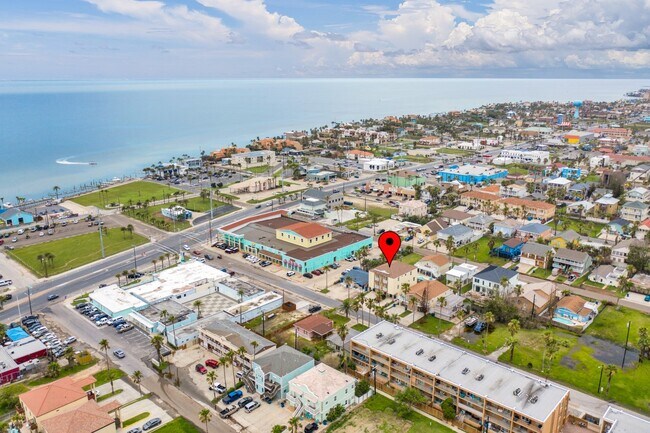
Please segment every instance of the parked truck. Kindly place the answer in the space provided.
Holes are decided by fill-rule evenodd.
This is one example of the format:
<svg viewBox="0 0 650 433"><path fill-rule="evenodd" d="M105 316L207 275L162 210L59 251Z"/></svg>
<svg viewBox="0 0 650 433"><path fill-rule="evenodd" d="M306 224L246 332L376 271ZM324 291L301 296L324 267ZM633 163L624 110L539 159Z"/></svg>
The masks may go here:
<svg viewBox="0 0 650 433"><path fill-rule="evenodd" d="M226 395L222 400L224 404L229 404L237 400L242 397L243 394L241 390L235 390Z"/></svg>
<svg viewBox="0 0 650 433"><path fill-rule="evenodd" d="M230 405L225 408L219 412L219 416L224 419L229 417L233 414L239 410L239 407L235 405Z"/></svg>

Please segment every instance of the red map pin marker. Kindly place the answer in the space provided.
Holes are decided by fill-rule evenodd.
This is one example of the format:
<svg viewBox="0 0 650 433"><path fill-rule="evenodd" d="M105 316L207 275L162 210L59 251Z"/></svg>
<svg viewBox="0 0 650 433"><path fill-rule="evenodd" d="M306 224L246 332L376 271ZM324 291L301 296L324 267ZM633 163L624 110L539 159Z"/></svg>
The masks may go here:
<svg viewBox="0 0 650 433"><path fill-rule="evenodd" d="M387 260L389 267L400 247L401 243L401 238L396 232L392 231L386 231L380 235L378 241L378 245L380 249Z"/></svg>

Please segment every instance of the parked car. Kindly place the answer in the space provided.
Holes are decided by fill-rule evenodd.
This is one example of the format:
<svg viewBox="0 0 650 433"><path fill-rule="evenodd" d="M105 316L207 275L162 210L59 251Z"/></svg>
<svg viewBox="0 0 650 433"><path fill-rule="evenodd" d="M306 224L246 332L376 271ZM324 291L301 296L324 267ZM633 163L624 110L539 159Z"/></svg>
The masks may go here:
<svg viewBox="0 0 650 433"><path fill-rule="evenodd" d="M125 354L121 349L118 349L113 352L113 353L117 358L121 359L125 358L126 355Z"/></svg>
<svg viewBox="0 0 650 433"><path fill-rule="evenodd" d="M219 366L219 362L217 360L213 359L208 359L205 361L205 365L212 368L216 368Z"/></svg>
<svg viewBox="0 0 650 433"><path fill-rule="evenodd" d="M247 413L248 413L252 412L260 406L260 403L256 401L252 401L245 405L244 408Z"/></svg>
<svg viewBox="0 0 650 433"><path fill-rule="evenodd" d="M219 412L219 416L224 419L229 417L233 414L239 410L239 407L235 405L232 405L228 406Z"/></svg>
<svg viewBox="0 0 650 433"><path fill-rule="evenodd" d="M220 394L222 394L227 390L225 386L217 382L214 382L209 388L209 390L214 391Z"/></svg>
<svg viewBox="0 0 650 433"><path fill-rule="evenodd" d="M160 418L153 418L145 423L142 428L145 431L153 428L161 424L162 422Z"/></svg>
<svg viewBox="0 0 650 433"><path fill-rule="evenodd" d="M181 247L186 251L190 251L190 247L186 244L185 244Z"/></svg>
<svg viewBox="0 0 650 433"><path fill-rule="evenodd" d="M137 427L132 429L131 429L126 432L128 433L140 433L142 432L141 428Z"/></svg>
<svg viewBox="0 0 650 433"><path fill-rule="evenodd" d="M51 294L47 296L47 300L50 301L54 300L60 297L59 296L58 294Z"/></svg>
<svg viewBox="0 0 650 433"><path fill-rule="evenodd" d="M71 336L67 338L62 342L66 345L69 345L77 341L76 337L72 336Z"/></svg>
<svg viewBox="0 0 650 433"><path fill-rule="evenodd" d="M206 374L208 372L207 368L203 365L202 364L198 364L195 366L195 370L200 373L202 374Z"/></svg>
<svg viewBox="0 0 650 433"><path fill-rule="evenodd" d="M207 260L211 260L209 261L213 260L213 256L209 254L205 254L204 257Z"/></svg>
<svg viewBox="0 0 650 433"><path fill-rule="evenodd" d="M307 272L308 273L304 273L303 276L304 277L309 279L313 278L313 275L312 274Z"/></svg>
<svg viewBox="0 0 650 433"><path fill-rule="evenodd" d="M291 277L295 275L295 272L294 271L290 271L285 274L289 277Z"/></svg>
<svg viewBox="0 0 650 433"><path fill-rule="evenodd" d="M304 432L307 433L311 433L317 430L318 430L318 424L314 422L312 422L305 427Z"/></svg>
<svg viewBox="0 0 650 433"><path fill-rule="evenodd" d="M479 333L483 332L487 327L487 323L482 321L479 321L474 327L474 332Z"/></svg>
<svg viewBox="0 0 650 433"><path fill-rule="evenodd" d="M318 270L313 270L311 273L314 275L318 276L322 275L323 272L317 269Z"/></svg>
<svg viewBox="0 0 650 433"><path fill-rule="evenodd" d="M229 404L237 400L242 397L243 394L241 390L235 390L226 395L222 400L224 404Z"/></svg>
<svg viewBox="0 0 650 433"><path fill-rule="evenodd" d="M319 305L313 305L309 307L308 310L309 313L315 313L321 310L323 308Z"/></svg>
<svg viewBox="0 0 650 433"><path fill-rule="evenodd" d="M129 323L121 325L118 328L118 333L124 333L133 329L135 327L131 324L127 324Z"/></svg>
<svg viewBox="0 0 650 433"><path fill-rule="evenodd" d="M249 396L243 398L237 403L240 408L244 407L245 406L249 403L253 401L253 398Z"/></svg>

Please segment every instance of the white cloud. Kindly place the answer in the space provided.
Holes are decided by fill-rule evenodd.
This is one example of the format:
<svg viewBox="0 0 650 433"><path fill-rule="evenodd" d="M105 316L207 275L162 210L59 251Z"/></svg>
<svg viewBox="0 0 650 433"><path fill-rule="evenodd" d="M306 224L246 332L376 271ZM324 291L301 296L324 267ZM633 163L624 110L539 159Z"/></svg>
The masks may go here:
<svg viewBox="0 0 650 433"><path fill-rule="evenodd" d="M564 60L567 66L580 69L584 69L603 68L607 69L614 68L639 69L650 67L650 50L641 50L632 52L621 50L608 50L604 52L591 52L580 54L569 54Z"/></svg>
<svg viewBox="0 0 650 433"><path fill-rule="evenodd" d="M274 40L287 41L305 29L292 18L275 12L269 12L265 3L263 0L196 0L201 4L205 6L217 9L221 11L243 23L247 30L253 33L262 34Z"/></svg>

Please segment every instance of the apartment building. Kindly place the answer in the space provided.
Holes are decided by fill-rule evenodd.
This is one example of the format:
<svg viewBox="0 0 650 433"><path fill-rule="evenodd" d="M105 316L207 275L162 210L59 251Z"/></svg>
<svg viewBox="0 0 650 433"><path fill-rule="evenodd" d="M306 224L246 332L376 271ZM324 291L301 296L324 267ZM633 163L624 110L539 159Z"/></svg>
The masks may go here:
<svg viewBox="0 0 650 433"><path fill-rule="evenodd" d="M369 288L374 291L383 291L385 294L394 298L401 293L401 288L403 284L413 285L417 282L418 272L415 266L395 260L391 265L383 264L369 271Z"/></svg>
<svg viewBox="0 0 650 433"><path fill-rule="evenodd" d="M506 433L559 433L566 420L569 400L569 391L553 383L534 378L410 329L384 321L350 339L351 360L356 364L356 372L371 381L375 378L379 386L401 390L407 387L417 388L427 400L433 414L441 414L440 405L447 397L452 400L464 430L468 432L482 431L486 425L489 432Z"/></svg>
<svg viewBox="0 0 650 433"><path fill-rule="evenodd" d="M266 339L238 324L228 320L217 320L205 324L199 328L199 344L203 347L215 354L215 357L219 358L231 351L237 352L241 346L245 348L245 354L239 357L238 362L243 364L250 368L252 360L255 357L266 353L275 349L276 344ZM257 344L253 345L254 340Z"/></svg>
<svg viewBox="0 0 650 433"><path fill-rule="evenodd" d="M523 213L525 217L529 216L544 222L554 218L556 206L546 202L523 199L515 197L510 197L501 200L501 207L507 206L509 210L508 214L514 214L514 215Z"/></svg>
<svg viewBox="0 0 650 433"><path fill-rule="evenodd" d="M525 151L519 150L503 149L500 153L499 157L509 159L513 162L519 163L534 164L548 164L551 160L549 151Z"/></svg>

